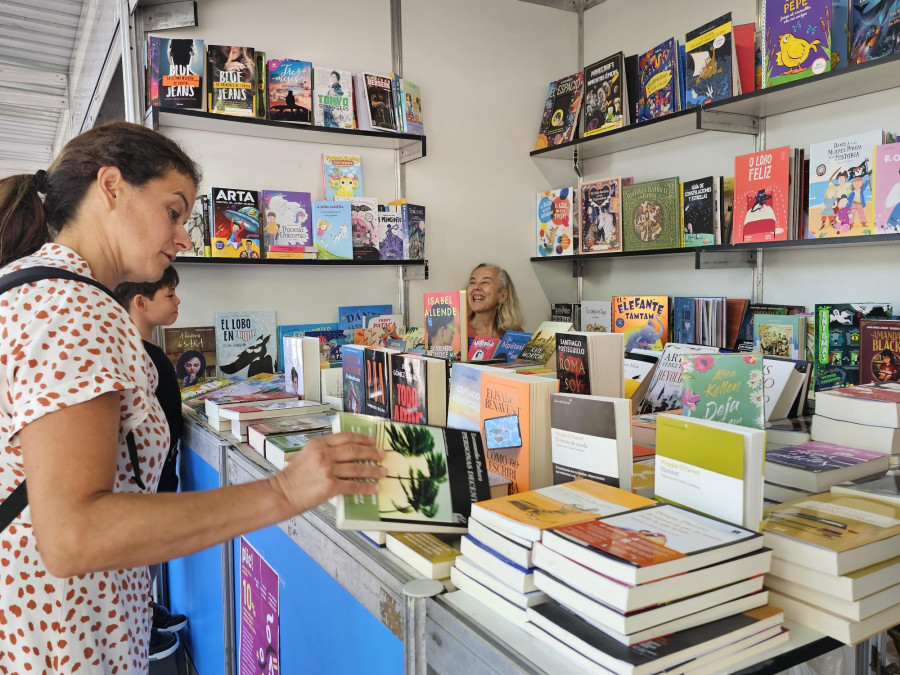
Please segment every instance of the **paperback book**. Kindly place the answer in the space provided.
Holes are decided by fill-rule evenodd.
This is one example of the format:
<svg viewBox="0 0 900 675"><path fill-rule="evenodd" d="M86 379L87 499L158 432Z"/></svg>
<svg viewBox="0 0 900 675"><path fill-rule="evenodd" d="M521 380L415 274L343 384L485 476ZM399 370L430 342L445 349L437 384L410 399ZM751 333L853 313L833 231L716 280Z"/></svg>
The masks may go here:
<svg viewBox="0 0 900 675"><path fill-rule="evenodd" d="M314 67L313 72L314 91L313 96L313 120L316 126L334 128L355 129L353 109L353 81L351 72L321 67Z"/></svg>
<svg viewBox="0 0 900 675"><path fill-rule="evenodd" d="M423 297L426 340L426 348L440 356L455 361L464 361L467 356L466 344L467 324L466 291L453 291L451 292L425 293Z"/></svg>
<svg viewBox="0 0 900 675"><path fill-rule="evenodd" d="M669 312L669 298L665 296L614 296L612 300L612 332L625 334L625 351L629 352L635 349L649 349L661 352L668 340Z"/></svg>
<svg viewBox="0 0 900 675"><path fill-rule="evenodd" d="M148 79L149 88L148 105L169 108L203 109L203 99L204 41L200 39L173 39L152 36L148 37Z"/></svg>
<svg viewBox="0 0 900 675"><path fill-rule="evenodd" d="M734 219L731 243L740 243L783 240L788 238L788 219L790 195L790 173L791 149L787 146L735 157Z"/></svg>
<svg viewBox="0 0 900 675"><path fill-rule="evenodd" d="M682 356L696 354L717 354L720 350L711 347L676 343L667 343L663 350L649 384L647 392L636 412L640 414L647 414L679 409L683 408L682 371Z"/></svg>
<svg viewBox="0 0 900 675"><path fill-rule="evenodd" d="M378 239L377 243L380 259L398 261L407 259L409 244L409 239L404 237L402 215L398 212L379 210L377 216Z"/></svg>
<svg viewBox="0 0 900 675"><path fill-rule="evenodd" d="M362 73L354 80L354 87L357 94L357 115L360 129L396 132L398 128L397 123L393 81L391 77L382 75L367 73Z"/></svg>
<svg viewBox="0 0 900 675"><path fill-rule="evenodd" d="M267 117L272 120L286 121L304 124L312 124L312 62L290 59L270 59L267 64Z"/></svg>
<svg viewBox="0 0 900 675"><path fill-rule="evenodd" d="M622 188L622 226L624 247L624 251L638 251L658 249L681 248L681 210L680 183L678 177L674 177L645 183L627 185Z"/></svg>
<svg viewBox="0 0 900 675"><path fill-rule="evenodd" d="M216 355L216 362L219 372L225 375L240 378L246 378L265 373L274 373L277 361L276 324L275 311L251 311L247 312L234 312L214 313Z"/></svg>
<svg viewBox="0 0 900 675"><path fill-rule="evenodd" d="M366 347L363 358L365 371L365 402L366 414L383 418L390 419L392 411L391 388L391 353L385 349Z"/></svg>
<svg viewBox="0 0 900 675"><path fill-rule="evenodd" d="M409 134L424 135L421 88L416 84L395 74L394 78L397 101L399 127L398 131Z"/></svg>
<svg viewBox="0 0 900 675"><path fill-rule="evenodd" d="M313 240L317 253L317 259L336 260L353 260L353 251L351 235L351 204L346 201L314 201L312 205L313 229Z"/></svg>
<svg viewBox="0 0 900 675"><path fill-rule="evenodd" d="M594 253L622 251L622 240L621 187L626 181L620 178L610 178L588 183L584 183L580 186L581 198L581 222L578 253Z"/></svg>
<svg viewBox="0 0 900 675"><path fill-rule="evenodd" d="M581 303L581 330L589 332L612 332L612 317L611 319L612 308L611 301L593 301L583 300Z"/></svg>
<svg viewBox="0 0 900 675"><path fill-rule="evenodd" d="M500 337L491 337L475 336L472 340L468 350L467 361L486 361L492 359L495 350L500 342Z"/></svg>
<svg viewBox="0 0 900 675"><path fill-rule="evenodd" d="M832 0L812 0L794 3L780 0L765 0L760 4L761 18L760 28L763 36L762 63L762 87L766 88L827 72L831 69L832 40L831 33L831 22Z"/></svg>
<svg viewBox="0 0 900 675"><path fill-rule="evenodd" d="M397 422L404 422L416 424L429 424L435 426L445 426L447 422L447 362L442 359L436 359L412 354L391 354L390 359L391 375L390 379L391 395L391 419Z"/></svg>
<svg viewBox="0 0 900 675"><path fill-rule="evenodd" d="M342 373L343 383L342 387L343 397L343 411L356 414L367 414L366 401L367 393L364 360L364 353L365 347L361 345L346 345L342 350Z"/></svg>
<svg viewBox="0 0 900 675"><path fill-rule="evenodd" d="M175 369L176 375L182 388L191 386L206 378L215 377L216 373L216 334L214 325L206 327L194 327L162 328L162 348Z"/></svg>
<svg viewBox="0 0 900 675"><path fill-rule="evenodd" d="M209 195L197 195L188 221L185 225L191 244L191 250L178 251L176 255L180 257L211 257L210 222L210 216Z"/></svg>
<svg viewBox="0 0 900 675"><path fill-rule="evenodd" d="M717 177L708 177L685 182L682 186L683 220L683 245L687 247L713 245L721 243L720 237L718 201L718 189L719 181Z"/></svg>
<svg viewBox="0 0 900 675"><path fill-rule="evenodd" d="M575 193L573 188L567 187L561 189L538 193L536 197L536 214L537 254L542 257L549 257L570 255L575 251L577 238L575 219Z"/></svg>
<svg viewBox="0 0 900 675"><path fill-rule="evenodd" d="M874 234L900 233L900 143L891 143L875 147L874 174Z"/></svg>
<svg viewBox="0 0 900 675"><path fill-rule="evenodd" d="M255 50L251 47L210 45L207 49L207 89L208 95L207 112L249 117L254 117L257 80Z"/></svg>
<svg viewBox="0 0 900 675"><path fill-rule="evenodd" d="M227 188L212 187L210 193L210 224L212 229L211 246L212 257L238 258L260 258L260 231L258 201L258 191Z"/></svg>
<svg viewBox="0 0 900 675"><path fill-rule="evenodd" d="M571 331L574 325L570 322L562 322L544 321L539 325L538 329L530 338L516 360L547 364L555 360L557 343L556 338L557 333Z"/></svg>
<svg viewBox="0 0 900 675"><path fill-rule="evenodd" d="M814 313L815 329L815 392L858 384L860 380L860 340L861 320L866 319L890 319L892 315L892 304L816 304Z"/></svg>
<svg viewBox="0 0 900 675"><path fill-rule="evenodd" d="M355 260L380 260L379 248L378 215L378 205L375 199L354 197L350 199L351 209L351 217L353 256Z"/></svg>
<svg viewBox="0 0 900 675"><path fill-rule="evenodd" d="M447 427L479 432L481 428L480 421L481 397L481 378L482 368L473 364L453 363L450 369L449 396L447 412Z"/></svg>
<svg viewBox="0 0 900 675"><path fill-rule="evenodd" d="M637 98L634 104L634 119L636 123L644 122L673 113L680 108L679 93L678 48L674 38L670 38L647 52L638 56L637 75Z"/></svg>
<svg viewBox="0 0 900 675"><path fill-rule="evenodd" d="M494 358L505 357L508 362L512 362L517 359L527 343L531 340L532 333L520 331L507 331L501 339L494 353Z"/></svg>
<svg viewBox="0 0 900 675"><path fill-rule="evenodd" d="M737 60L733 49L732 22L731 13L728 13L686 34L684 85L685 93L684 108L694 107L730 98L736 93L740 93L740 82L737 76Z"/></svg>
<svg viewBox="0 0 900 675"><path fill-rule="evenodd" d="M399 423L367 416L338 413L335 418L333 431L352 431L374 437L376 446L387 454L381 464L389 474L379 481L381 489L377 495L338 497L335 525L340 529L361 530L448 532L465 532L472 504L489 498L490 492L484 453L479 435L473 432Z"/></svg>
<svg viewBox="0 0 900 675"><path fill-rule="evenodd" d="M900 22L900 8L894 0L851 0L851 38L849 62L854 65L890 55L898 51L896 36Z"/></svg>
<svg viewBox="0 0 900 675"><path fill-rule="evenodd" d="M586 67L584 73L584 127L583 136L587 137L622 127L628 122L626 118L626 90L624 86L624 59L622 51Z"/></svg>
<svg viewBox="0 0 900 675"><path fill-rule="evenodd" d="M272 191L265 189L262 193L262 216L265 222L264 228L266 257L273 257L271 247L289 247L299 253L305 252L306 248L313 246L311 194L306 192Z"/></svg>
<svg viewBox="0 0 900 675"><path fill-rule="evenodd" d="M322 166L325 201L348 200L355 197L361 199L364 195L362 177L361 160L359 155L347 155L322 153Z"/></svg>
<svg viewBox="0 0 900 675"><path fill-rule="evenodd" d="M574 139L580 116L582 101L584 78L584 72L579 72L550 83L545 103L540 127L535 149L540 149L568 142Z"/></svg>
<svg viewBox="0 0 900 675"><path fill-rule="evenodd" d="M821 492L840 482L860 478L888 468L888 456L882 453L823 442L812 441L802 444L766 450L766 477L770 482L816 493Z"/></svg>
<svg viewBox="0 0 900 675"><path fill-rule="evenodd" d="M860 371L859 384L868 384L876 382L893 382L900 381L900 321L892 321L862 320L860 330Z"/></svg>
<svg viewBox="0 0 900 675"><path fill-rule="evenodd" d="M392 305L389 304L383 305L341 306L338 307L338 312L339 322L338 327L342 330L364 328L369 318L392 313Z"/></svg>
<svg viewBox="0 0 900 675"><path fill-rule="evenodd" d="M762 358L757 354L694 354L682 356L682 380L684 417L697 417L708 420L758 429L763 429L765 425Z"/></svg>

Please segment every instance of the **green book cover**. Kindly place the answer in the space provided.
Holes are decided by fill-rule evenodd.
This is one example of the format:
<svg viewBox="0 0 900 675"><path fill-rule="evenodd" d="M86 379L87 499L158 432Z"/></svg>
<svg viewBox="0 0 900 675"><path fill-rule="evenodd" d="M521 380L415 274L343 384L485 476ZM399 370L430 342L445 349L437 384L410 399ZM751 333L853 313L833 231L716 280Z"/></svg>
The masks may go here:
<svg viewBox="0 0 900 675"><path fill-rule="evenodd" d="M675 248L681 248L681 189L678 177L673 177L650 182L624 186L622 190L622 226L624 251L632 251Z"/></svg>
<svg viewBox="0 0 900 675"><path fill-rule="evenodd" d="M682 356L682 400L685 416L759 429L764 429L763 361L761 355L753 353L747 354L691 354Z"/></svg>

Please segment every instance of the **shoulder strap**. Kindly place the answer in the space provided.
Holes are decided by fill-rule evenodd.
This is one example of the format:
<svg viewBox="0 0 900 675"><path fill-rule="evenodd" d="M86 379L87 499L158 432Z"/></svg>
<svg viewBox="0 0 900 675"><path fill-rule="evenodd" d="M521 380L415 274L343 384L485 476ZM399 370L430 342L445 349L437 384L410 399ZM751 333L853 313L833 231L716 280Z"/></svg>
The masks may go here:
<svg viewBox="0 0 900 675"><path fill-rule="evenodd" d="M71 271L50 266L38 266L15 271L0 278L0 295L19 286L47 279L65 279L83 282L98 288L115 300L115 296L109 289L98 281ZM28 503L26 483L24 479L7 498L0 503L0 532L4 531L24 509ZM141 475L138 456L134 439L133 432L129 432L126 439L134 476L136 483L141 489L145 488Z"/></svg>

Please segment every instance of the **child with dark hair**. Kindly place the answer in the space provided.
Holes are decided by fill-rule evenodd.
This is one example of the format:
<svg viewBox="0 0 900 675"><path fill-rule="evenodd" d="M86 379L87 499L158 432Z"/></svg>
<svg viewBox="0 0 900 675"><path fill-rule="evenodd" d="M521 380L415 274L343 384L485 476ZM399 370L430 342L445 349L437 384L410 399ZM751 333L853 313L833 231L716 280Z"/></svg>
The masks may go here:
<svg viewBox="0 0 900 675"><path fill-rule="evenodd" d="M177 271L170 265L157 282L125 282L118 285L113 293L126 310L138 330L146 351L156 368L157 376L156 397L163 411L169 428L170 438L168 453L163 464L157 492L178 492L177 462L178 445L183 429L180 389L176 372L164 351L154 342L153 333L156 326L170 326L177 318L180 301L175 292L179 279ZM186 625L188 619L182 614L172 614L162 605L153 603L153 617L149 649L151 661L160 651L167 651L169 641L160 637L160 633L175 633ZM156 580L160 568L159 564L150 566L152 579Z"/></svg>

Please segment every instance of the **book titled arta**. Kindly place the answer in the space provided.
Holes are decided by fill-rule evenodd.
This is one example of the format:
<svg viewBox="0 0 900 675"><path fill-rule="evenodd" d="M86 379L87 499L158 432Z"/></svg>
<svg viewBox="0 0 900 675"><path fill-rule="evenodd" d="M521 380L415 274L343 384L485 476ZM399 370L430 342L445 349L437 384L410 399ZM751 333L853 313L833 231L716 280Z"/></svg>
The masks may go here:
<svg viewBox="0 0 900 675"><path fill-rule="evenodd" d="M210 217L212 257L241 258L260 258L260 236L258 198L258 192L251 190L212 187L210 194L211 213Z"/></svg>

